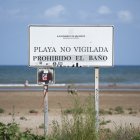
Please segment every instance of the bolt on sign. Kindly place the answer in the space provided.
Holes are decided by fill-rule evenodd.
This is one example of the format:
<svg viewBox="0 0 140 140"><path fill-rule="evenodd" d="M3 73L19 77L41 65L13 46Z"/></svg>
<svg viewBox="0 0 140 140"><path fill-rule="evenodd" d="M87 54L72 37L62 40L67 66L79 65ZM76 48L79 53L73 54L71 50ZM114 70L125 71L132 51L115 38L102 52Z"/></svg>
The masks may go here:
<svg viewBox="0 0 140 140"><path fill-rule="evenodd" d="M113 26L46 26L30 25L29 28L29 66L36 67L49 67L70 66L77 66L75 67L84 66L90 66L99 67L104 66L106 67L113 66L113 30L114 30Z"/></svg>

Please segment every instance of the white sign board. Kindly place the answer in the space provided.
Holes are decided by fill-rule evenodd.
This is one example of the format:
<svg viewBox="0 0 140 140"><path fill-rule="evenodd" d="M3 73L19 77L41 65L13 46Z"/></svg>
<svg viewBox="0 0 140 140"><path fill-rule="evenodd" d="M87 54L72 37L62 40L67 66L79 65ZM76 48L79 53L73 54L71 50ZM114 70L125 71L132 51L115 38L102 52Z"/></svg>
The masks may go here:
<svg viewBox="0 0 140 140"><path fill-rule="evenodd" d="M29 45L30 49L29 56L29 65L35 67L43 67L70 66L92 66L96 67L107 66L112 66L113 64L113 26L40 26L33 25L29 26Z"/></svg>

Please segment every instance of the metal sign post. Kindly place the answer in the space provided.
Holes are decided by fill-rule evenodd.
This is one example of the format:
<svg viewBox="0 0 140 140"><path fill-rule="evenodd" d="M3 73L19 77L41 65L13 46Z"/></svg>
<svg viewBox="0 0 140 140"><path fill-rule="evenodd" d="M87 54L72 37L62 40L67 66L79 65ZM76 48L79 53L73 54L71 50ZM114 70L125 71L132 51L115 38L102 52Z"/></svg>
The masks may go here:
<svg viewBox="0 0 140 140"><path fill-rule="evenodd" d="M95 117L95 127L98 134L99 128L99 68L95 68L95 114L96 112Z"/></svg>
<svg viewBox="0 0 140 140"><path fill-rule="evenodd" d="M48 132L48 85L44 85L44 135L46 136Z"/></svg>
<svg viewBox="0 0 140 140"><path fill-rule="evenodd" d="M48 120L48 86L49 84L53 84L54 82L54 69L52 68L38 68L37 75L37 83L43 85L44 89L43 93L44 93L43 103L44 107L44 135L46 136L48 133L48 129L49 125Z"/></svg>

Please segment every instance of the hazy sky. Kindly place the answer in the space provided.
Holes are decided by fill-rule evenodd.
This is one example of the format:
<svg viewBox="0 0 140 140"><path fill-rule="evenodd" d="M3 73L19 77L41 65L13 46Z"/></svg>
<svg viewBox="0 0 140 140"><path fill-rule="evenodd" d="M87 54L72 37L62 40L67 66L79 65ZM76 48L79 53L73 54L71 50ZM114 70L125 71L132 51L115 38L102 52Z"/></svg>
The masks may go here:
<svg viewBox="0 0 140 140"><path fill-rule="evenodd" d="M140 0L0 0L0 65L28 65L28 53L29 45L28 25L33 24L37 24L70 25L114 25L115 31L114 39L115 65L140 65Z"/></svg>

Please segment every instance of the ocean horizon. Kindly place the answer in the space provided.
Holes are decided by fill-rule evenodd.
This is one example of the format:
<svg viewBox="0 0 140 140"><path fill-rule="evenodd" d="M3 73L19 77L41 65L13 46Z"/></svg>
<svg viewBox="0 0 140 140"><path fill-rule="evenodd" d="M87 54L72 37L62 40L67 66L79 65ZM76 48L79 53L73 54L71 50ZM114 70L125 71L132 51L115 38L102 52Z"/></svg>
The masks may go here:
<svg viewBox="0 0 140 140"><path fill-rule="evenodd" d="M100 70L100 74L99 79L100 77L100 83L104 85L110 85L108 84L114 85L118 84L123 85L129 84L130 85L140 85L140 66L138 65L116 65L112 67L101 67ZM30 84L37 84L37 68L33 68L26 65L0 65L0 84L24 84L27 79L29 83ZM59 67L55 68L55 83L58 84L94 84L94 67Z"/></svg>

